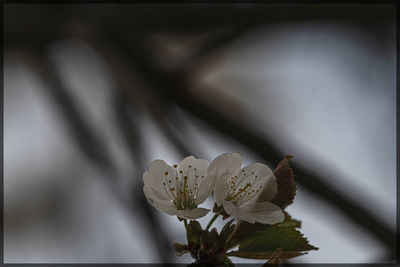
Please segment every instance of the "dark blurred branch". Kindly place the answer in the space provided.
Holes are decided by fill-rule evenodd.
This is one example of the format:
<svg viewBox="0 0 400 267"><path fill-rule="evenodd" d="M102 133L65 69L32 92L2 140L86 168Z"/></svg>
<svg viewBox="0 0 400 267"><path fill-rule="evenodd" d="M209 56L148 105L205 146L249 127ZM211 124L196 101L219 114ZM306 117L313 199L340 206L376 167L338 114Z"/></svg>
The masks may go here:
<svg viewBox="0 0 400 267"><path fill-rule="evenodd" d="M139 90L133 86L134 82L129 78L135 70L130 61L123 60L117 48L113 46L113 42L104 39L101 33L97 32L95 28L90 26L90 24L86 23L80 26L85 29L85 34L78 34L77 37L91 44L95 50L99 53L109 66L115 80L119 87L124 89L118 89L123 95L120 101L124 98L124 103L119 103L119 105L125 104L126 106L130 101L130 106L135 105L140 107L141 111L147 111L152 118L163 133L173 145L182 158L191 155L200 156L198 150L192 147L195 145L192 142L189 150L189 137L185 134L185 130L179 122L170 116L176 107L174 103L170 102L161 95L151 90L145 90L146 85L138 85L143 88ZM120 109L120 116L124 116L124 121L120 121L121 131L125 134L134 131L132 123ZM140 142L134 141L139 138L138 133L131 136L125 136L126 141L131 151L135 154ZM137 165L143 167L143 162ZM142 77L136 77L139 79ZM118 105L116 108L120 108ZM119 120L118 116L116 119Z"/></svg>
<svg viewBox="0 0 400 267"><path fill-rule="evenodd" d="M243 34L252 29L254 29L255 25L241 24L243 25L238 25L233 28L227 29L219 33L211 38L207 41L196 51L190 55L185 58L181 63L177 69L181 72L189 73L196 69L196 67L208 59L211 54L217 54L221 50L225 48L235 40L243 36Z"/></svg>
<svg viewBox="0 0 400 267"><path fill-rule="evenodd" d="M135 166L133 176L134 178L133 191L130 189L126 190L130 196L124 197L124 205L136 216L141 216L146 223L147 232L152 238L157 249L157 254L162 262L172 262L171 252L173 251L172 244L161 226L161 221L157 218L155 209L150 206L143 193L143 182L142 175L147 164L144 160L146 157L146 151L143 147L143 137L139 127L138 120L141 111L145 105L143 95L136 92L132 77L125 66L124 62L117 56L118 53L109 49L106 42L99 43L93 42L93 46L101 55L108 65L114 86L113 96L111 104L114 112L114 117L118 131L121 135L123 143L127 146L127 150Z"/></svg>
<svg viewBox="0 0 400 267"><path fill-rule="evenodd" d="M124 88L116 91L116 95L114 98L114 102L115 118L123 138L128 147L128 149L134 162L136 167L134 176L136 181L134 188L134 192L132 192L133 199L132 200L136 209L146 222L148 232L152 237L154 243L158 250L157 254L162 262L171 262L172 260L171 254L172 246L170 241L161 226L160 222L157 218L153 208L149 204L144 195L142 190L143 186L142 179L142 175L143 171L141 167L146 165L143 159L145 158L145 151L142 144L142 136L134 119L130 114L129 109L132 109L126 99L130 98L126 96Z"/></svg>
<svg viewBox="0 0 400 267"><path fill-rule="evenodd" d="M45 50L41 48L30 54L30 60L28 63L44 84L43 88L50 97L53 103L54 102L62 115L61 119L64 121L73 138L71 140L76 143L76 146L89 161L104 171L110 171L114 168L108 152L102 141L89 125L87 120L81 114L78 106L64 84L56 66L53 60L47 55Z"/></svg>
<svg viewBox="0 0 400 267"><path fill-rule="evenodd" d="M154 243L158 249L158 255L163 262L171 262L171 255L168 250L172 251L171 245L153 211L144 197L141 186L135 187L138 192L133 193L134 200L127 196L119 189L119 181L108 178L113 178L117 177L115 169L104 144L89 125L81 114L72 97L64 85L60 75L57 71L57 67L44 51L40 50L36 53L32 53L30 64L33 64L33 68L45 84L43 87L50 96L52 101L59 107L60 113L72 135L72 141L77 142L77 146L88 160L102 170L107 182L110 186L110 190L127 210L135 216L142 215L148 223L149 234L153 235L153 240L158 240ZM115 102L117 123L121 126L121 131L130 149L134 154L134 158L137 166L143 166L141 159L142 155L138 130L133 127L133 123L129 119L126 109L127 107L126 103L122 101L123 96L118 96ZM141 178L143 172L138 167L136 176Z"/></svg>
<svg viewBox="0 0 400 267"><path fill-rule="evenodd" d="M169 119L167 115L169 111L163 111L157 107L149 109L151 115L153 119L161 129L163 133L174 146L179 154L181 155L181 158L185 157L189 155L193 155L197 157L201 157L196 153L198 153L194 147L193 143L190 149L187 143L188 138L182 137L182 128L179 136L178 134L178 130L175 125ZM161 106L160 102L155 104L157 104Z"/></svg>
<svg viewBox="0 0 400 267"><path fill-rule="evenodd" d="M222 134L240 143L262 158L271 166L275 166L284 155L268 140L253 130L249 132L248 128L238 122L235 118L222 115L219 110L191 94L184 81L184 77L179 73L169 73L164 71L145 57L149 52L145 42L145 36L135 35L135 39L131 39L125 35L112 32L110 35L110 39L115 41L119 49L125 53L127 57L131 59L146 82L161 94L171 101L176 103L185 110L206 122L211 126ZM378 218L374 214L359 206L341 192L334 188L324 181L323 177L298 164L293 164L293 168L296 174L297 182L306 189L320 198L332 204L356 224L367 231L373 236L386 245L388 249L393 250L395 246L395 234Z"/></svg>

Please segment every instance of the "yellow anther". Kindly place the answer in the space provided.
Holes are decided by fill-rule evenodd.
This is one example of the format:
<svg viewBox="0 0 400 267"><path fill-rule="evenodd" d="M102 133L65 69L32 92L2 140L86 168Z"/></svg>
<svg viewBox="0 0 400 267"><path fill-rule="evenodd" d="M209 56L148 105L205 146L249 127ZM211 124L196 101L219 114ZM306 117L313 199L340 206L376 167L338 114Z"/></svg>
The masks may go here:
<svg viewBox="0 0 400 267"><path fill-rule="evenodd" d="M177 168L177 164L174 164L173 167L176 168Z"/></svg>
<svg viewBox="0 0 400 267"><path fill-rule="evenodd" d="M183 171L182 170L179 171L182 175Z"/></svg>
<svg viewBox="0 0 400 267"><path fill-rule="evenodd" d="M175 188L173 187L168 190L173 191L174 191Z"/></svg>
<svg viewBox="0 0 400 267"><path fill-rule="evenodd" d="M168 171L165 171L165 175L168 175Z"/></svg>
<svg viewBox="0 0 400 267"><path fill-rule="evenodd" d="M170 180L167 182L171 183L173 181Z"/></svg>

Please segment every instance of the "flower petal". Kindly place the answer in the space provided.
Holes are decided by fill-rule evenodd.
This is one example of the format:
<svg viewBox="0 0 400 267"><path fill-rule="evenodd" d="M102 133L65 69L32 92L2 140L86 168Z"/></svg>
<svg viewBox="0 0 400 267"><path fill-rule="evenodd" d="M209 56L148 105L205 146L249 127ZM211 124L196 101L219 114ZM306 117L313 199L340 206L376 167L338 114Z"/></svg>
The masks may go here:
<svg viewBox="0 0 400 267"><path fill-rule="evenodd" d="M217 205L221 205L224 200L227 196L228 192L227 178L230 176L239 174L241 166L242 160L240 154L236 153L224 153L215 158L208 168L208 175L211 180L214 180L215 185L214 194L215 199L217 203Z"/></svg>
<svg viewBox="0 0 400 267"><path fill-rule="evenodd" d="M273 174L266 182L263 189L257 199L257 202L268 202L272 200L276 195L278 191L278 186L276 180L276 178ZM249 202L247 203L251 203L253 202Z"/></svg>
<svg viewBox="0 0 400 267"><path fill-rule="evenodd" d="M224 153L215 158L208 168L208 173L213 172L215 172L215 175L219 175L223 174L226 170L230 170L230 173L234 173L239 171L241 167L242 161L242 159L239 153Z"/></svg>
<svg viewBox="0 0 400 267"><path fill-rule="evenodd" d="M209 209L201 208L195 208L193 209L177 210L176 215L182 218L189 219L196 219L204 216L210 211Z"/></svg>
<svg viewBox="0 0 400 267"><path fill-rule="evenodd" d="M155 192L145 185L143 188L144 193L149 203L161 211L162 211L170 215L175 215L177 210L174 204L169 200L161 200L157 198L154 193Z"/></svg>
<svg viewBox="0 0 400 267"><path fill-rule="evenodd" d="M269 202L259 202L239 207L237 207L233 204L225 200L224 204L224 208L226 212L234 217L235 219L245 221L250 223L254 223L256 222L264 224L273 224L281 222L284 220L284 215L282 210L278 206L273 204Z"/></svg>
<svg viewBox="0 0 400 267"><path fill-rule="evenodd" d="M243 168L238 178L235 183L237 190L244 188L243 195L235 204L238 206L245 204L255 203L258 199L260 195L263 190L267 190L265 196L264 201L269 201L275 196L277 192L277 188L276 179L273 174L273 171L269 167L264 164L258 163L253 163ZM247 186L248 183L251 186Z"/></svg>
<svg viewBox="0 0 400 267"><path fill-rule="evenodd" d="M190 170L189 171L189 166L193 167L193 162L197 159L193 156L188 156L182 160L178 166L178 172L183 171L182 175L184 176L189 174Z"/></svg>
<svg viewBox="0 0 400 267"><path fill-rule="evenodd" d="M195 186L197 186L198 190L196 196L195 203L198 205L204 202L211 194L212 190L213 190L215 185L215 181L214 177L209 176L207 172L209 166L209 162L205 160L198 160L199 162L197 174L195 178L196 182Z"/></svg>
<svg viewBox="0 0 400 267"><path fill-rule="evenodd" d="M214 185L215 183L214 190L214 197L216 202L218 206L222 205L222 204L228 195L229 193L229 188L227 183L227 179L230 175L230 171L226 170L222 175L218 176L214 175L210 175L211 179L214 179Z"/></svg>
<svg viewBox="0 0 400 267"><path fill-rule="evenodd" d="M149 195L152 199L162 201L171 201L171 199L168 195L166 191L166 190L161 191L151 184L147 183L146 185L145 183L143 190L145 194ZM145 174L146 176L146 173Z"/></svg>
<svg viewBox="0 0 400 267"><path fill-rule="evenodd" d="M205 201L206 198L211 194L212 186L212 180L208 179L207 170L209 166L209 161L202 159L197 159L193 156L189 156L184 159L179 165L178 169L178 173L183 177L187 176L187 184L188 188L193 194L197 196L195 202L197 205Z"/></svg>
<svg viewBox="0 0 400 267"><path fill-rule="evenodd" d="M173 199L172 195L172 191L169 190L175 187L175 182L177 176L176 169L170 166L162 160L154 160L150 165L149 169L145 172L143 176L144 184L149 187L154 191L157 192L157 196L162 200Z"/></svg>

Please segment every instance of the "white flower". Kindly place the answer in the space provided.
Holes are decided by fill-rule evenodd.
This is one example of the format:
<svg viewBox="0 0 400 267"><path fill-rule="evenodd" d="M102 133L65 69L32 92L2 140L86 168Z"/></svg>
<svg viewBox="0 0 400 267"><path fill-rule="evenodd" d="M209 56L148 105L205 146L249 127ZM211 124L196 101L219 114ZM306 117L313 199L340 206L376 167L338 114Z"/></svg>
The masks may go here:
<svg viewBox="0 0 400 267"><path fill-rule="evenodd" d="M209 177L216 180L216 185L214 191L214 196L218 206L222 205L226 213L232 216L236 219L253 223L258 222L264 224L275 224L284 220L284 214L280 207L269 202L274 198L277 193L277 186L276 179L271 169L265 165L260 163L254 163L243 168L241 168L242 161L241 156L237 153L226 153L217 157L209 166L208 171ZM256 202L261 192L263 190L263 202Z"/></svg>
<svg viewBox="0 0 400 267"><path fill-rule="evenodd" d="M170 215L176 215L179 217L187 219L197 219L207 214L210 209L200 208L196 207L205 201L212 192L214 185L214 180L207 176L207 169L209 165L209 161L202 159L197 159L192 156L188 156L178 165L170 166L162 160L156 160L152 162L148 170L143 174L144 186L144 192L147 199L153 206Z"/></svg>

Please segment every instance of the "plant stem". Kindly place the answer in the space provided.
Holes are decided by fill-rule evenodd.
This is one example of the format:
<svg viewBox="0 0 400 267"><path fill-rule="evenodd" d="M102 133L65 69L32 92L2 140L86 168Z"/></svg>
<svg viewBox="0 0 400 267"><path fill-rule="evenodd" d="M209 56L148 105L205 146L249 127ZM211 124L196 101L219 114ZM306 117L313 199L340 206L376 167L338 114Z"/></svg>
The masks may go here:
<svg viewBox="0 0 400 267"><path fill-rule="evenodd" d="M217 212L212 218L206 227L205 230L207 230L211 227L212 223L216 220L219 215Z"/></svg>
<svg viewBox="0 0 400 267"><path fill-rule="evenodd" d="M227 239L226 243L227 247L229 243L233 237L236 233L242 221L238 221L234 228L234 229Z"/></svg>

